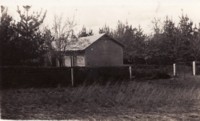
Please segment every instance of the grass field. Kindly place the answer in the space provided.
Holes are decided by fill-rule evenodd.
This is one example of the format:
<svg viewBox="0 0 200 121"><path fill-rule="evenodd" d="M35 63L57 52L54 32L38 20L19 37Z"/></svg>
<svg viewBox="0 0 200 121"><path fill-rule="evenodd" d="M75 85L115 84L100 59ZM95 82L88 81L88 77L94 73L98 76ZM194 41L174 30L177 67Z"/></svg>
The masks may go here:
<svg viewBox="0 0 200 121"><path fill-rule="evenodd" d="M108 84L103 86L95 84L88 86L81 86L73 88L43 88L37 89L33 88L25 89L16 89L2 90L1 104L1 115L3 119L56 119L99 120L120 120L151 121L180 121L200 121L200 77L198 76L195 77L191 76L184 76L184 78L182 77L172 79L160 80L131 81L124 82L120 84Z"/></svg>

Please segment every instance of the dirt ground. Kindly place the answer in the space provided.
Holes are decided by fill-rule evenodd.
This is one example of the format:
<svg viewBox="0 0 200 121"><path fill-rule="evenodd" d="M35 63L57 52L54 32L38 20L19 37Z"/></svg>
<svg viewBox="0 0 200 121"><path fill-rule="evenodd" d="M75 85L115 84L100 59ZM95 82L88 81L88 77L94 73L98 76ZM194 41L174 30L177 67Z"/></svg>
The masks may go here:
<svg viewBox="0 0 200 121"><path fill-rule="evenodd" d="M55 108L50 111L45 110L41 111L43 109L42 108L37 111L30 112L23 111L23 115L18 112L13 114L4 115L3 118L9 117L9 119L31 119L53 120L51 119L58 120L101 120L118 121L122 120L129 121L199 121L200 119L200 109L195 109L194 111L176 112L177 111L171 113L167 112L157 111L159 112L153 112L149 111L145 112L140 112L136 111L132 108L115 107L109 108L100 108L96 107L95 109L89 109L87 108L79 110L80 109L75 109L73 105L72 107L67 110L59 109L57 109L55 113Z"/></svg>

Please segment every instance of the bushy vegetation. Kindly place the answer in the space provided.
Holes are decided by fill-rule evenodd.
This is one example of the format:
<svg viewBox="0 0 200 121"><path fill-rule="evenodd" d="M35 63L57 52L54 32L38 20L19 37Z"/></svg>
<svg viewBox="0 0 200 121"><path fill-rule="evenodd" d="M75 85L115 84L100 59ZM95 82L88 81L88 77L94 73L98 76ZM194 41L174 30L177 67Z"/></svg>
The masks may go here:
<svg viewBox="0 0 200 121"><path fill-rule="evenodd" d="M53 67L49 68L43 67L3 67L5 68L1 68L2 75L2 79L1 84L2 82L2 88L29 88L33 87L37 88L46 87L55 87L60 86L65 87L69 87L72 85L71 82L71 68L61 68ZM73 68L74 74L74 82L75 86L86 84L90 84L95 83L104 84L108 81L117 81L125 79L128 79L129 77L128 67L111 67L91 68L87 67L83 68L79 67L75 67Z"/></svg>
<svg viewBox="0 0 200 121"><path fill-rule="evenodd" d="M1 52L0 56L1 60L1 65L32 65L36 66L41 64L42 57L46 50L46 48L44 42L45 42L44 35L39 29L41 24L42 24L44 19L46 15L46 12L34 12L30 14L31 7L29 6L23 6L23 10L22 11L20 7L18 7L17 12L20 18L20 21L15 21L13 17L8 14L8 10L6 7L2 6L1 5L0 24L0 44L1 48L0 52Z"/></svg>
<svg viewBox="0 0 200 121"><path fill-rule="evenodd" d="M112 120L114 117L119 120L119 115L127 116L130 118L136 116L139 114L141 115L135 119L143 119L147 114L156 115L160 115L162 120L163 119L171 114L175 114L170 118L174 119L189 120L188 118L192 118L192 116L187 118L185 114L192 113L197 114L195 119L199 119L198 114L200 94L199 95L200 87L199 77L195 77L187 76L188 77L162 80L139 82L136 81L132 82L128 80L122 83L118 83L114 84L108 83L105 85L94 84L89 86L80 86L73 88L43 88L37 89L33 88L25 89L20 89L2 90L2 118L11 119L82 119L96 119L98 120L103 119ZM151 116L144 118L144 120L150 120ZM127 117L122 117L123 120L127 119ZM151 119L156 119L159 117L155 117Z"/></svg>
<svg viewBox="0 0 200 121"><path fill-rule="evenodd" d="M64 87L68 87L72 85L71 82L71 68L61 67L63 68L57 67L1 67L2 81L1 80L2 88L29 88L33 87L37 88L46 87L57 87L59 86ZM129 67L127 66L124 66L120 67L75 67L73 68L74 80L74 85L76 86L85 84L88 85L95 83L102 85L104 85L109 82L114 83L112 84L119 82L123 82L130 79L129 72ZM171 78L170 74L171 70L163 69L168 67L164 67L146 66L141 66L139 67L132 67L132 80L138 79L142 80L149 79L158 79Z"/></svg>
<svg viewBox="0 0 200 121"><path fill-rule="evenodd" d="M132 80L129 79L128 67L118 67L86 68L74 67L74 73L75 87L71 87L71 72L70 68L55 68L49 67L47 68L39 67L45 64L51 66L56 64L50 59L56 57L58 61L62 61L62 57L65 52L55 53L55 48L51 45L54 41L60 52L72 39L75 43L77 39L73 27L76 25L73 20L67 20L62 24L62 17L55 16L53 28L46 28L42 31L40 28L46 16L46 12L35 12L31 13L31 6L24 6L17 9L20 20L16 21L13 17L8 14L8 10L5 6L1 6L0 23L0 60L1 90L1 114L2 118L11 119L92 119L103 119L110 116L123 115L131 116L139 113L143 116L149 113L166 114L180 114L190 112L199 113L200 87L199 76L191 77L191 63L182 65L178 62L200 61L200 26L196 26L187 15L181 15L178 25L167 17L162 23L157 19L153 20L154 30L152 35L145 35L140 27L137 28L127 23L118 22L116 29L112 30L109 26L105 26L99 29L99 33L106 33L124 45L124 63L132 65ZM175 62L177 63L177 67L178 77L171 78L172 69L171 64ZM88 32L84 26L82 30L77 37L81 37L93 35L92 30ZM197 63L197 73L200 74L200 67ZM49 65L45 62L44 58L48 59ZM198 114L195 119L200 120ZM189 120L187 117L182 120ZM153 66L148 66L151 64L156 64ZM184 72L184 76L179 74ZM166 66L170 63L170 67ZM177 119L181 119L179 116Z"/></svg>
<svg viewBox="0 0 200 121"><path fill-rule="evenodd" d="M76 25L74 18L70 18L64 21L62 16L60 17L56 15L53 21L52 28L45 27L45 29L40 29L46 16L46 12L31 12L31 6L18 7L17 12L21 20L18 21L8 14L8 8L2 5L1 9L0 24L0 38L1 52L0 56L1 60L1 66L10 65L22 65L41 66L45 64L51 66L55 64L51 58L56 58L61 62L64 52L55 53L55 51L60 51L67 47L66 45L77 41L79 37L89 36L93 35L92 29L88 32L84 26L80 32L76 32L75 32L74 28ZM112 30L109 26L105 26L99 29L99 33L106 33L124 45L124 63L135 64L153 64L162 65L171 64L177 62L199 61L200 57L200 27L194 24L190 18L186 15L182 14L178 23L176 23L172 20L167 17L163 22L158 19L154 19L152 23L154 27L151 35L146 35L143 31L141 27L135 27L127 23L123 23L119 21L116 28ZM78 33L78 35L73 34ZM54 46L51 44L54 43Z"/></svg>
<svg viewBox="0 0 200 121"><path fill-rule="evenodd" d="M29 67L4 67L6 68L1 68L1 72L2 76L1 85L3 89L8 88L28 88L33 87L37 88L46 87L56 87L59 85L65 86L65 87L70 85L70 68L47 68Z"/></svg>
<svg viewBox="0 0 200 121"><path fill-rule="evenodd" d="M173 20L171 20L167 16L163 22L158 19L153 20L152 24L154 25L152 35L145 35L140 27L137 28L127 23L125 24L119 21L117 25L116 29L112 30L109 26L102 27L99 32L102 33L106 33L108 34L117 40L124 44L125 48L124 49L125 56L124 57L125 63L140 64L153 64L162 65L171 64L175 62L186 62L200 59L200 53L199 49L200 43L200 30L199 26L194 25L194 24L190 18L186 15L183 14L179 17L180 19L177 25Z"/></svg>

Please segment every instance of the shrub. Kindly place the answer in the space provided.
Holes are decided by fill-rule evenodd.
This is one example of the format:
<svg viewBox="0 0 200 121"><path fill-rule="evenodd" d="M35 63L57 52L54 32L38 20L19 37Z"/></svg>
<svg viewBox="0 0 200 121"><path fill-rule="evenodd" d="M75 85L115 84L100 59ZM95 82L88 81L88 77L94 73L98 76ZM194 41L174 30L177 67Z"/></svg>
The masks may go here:
<svg viewBox="0 0 200 121"><path fill-rule="evenodd" d="M71 68L61 68L53 67L49 68L43 67L1 67L2 77L2 88L19 88L40 87L45 87L70 86L71 84ZM129 74L128 69L127 67L98 67L94 68L88 67L74 67L74 75L75 85L86 84L90 84L95 83L104 84L108 81L117 81L125 79L127 79Z"/></svg>
<svg viewBox="0 0 200 121"><path fill-rule="evenodd" d="M71 68L63 67L62 68L54 67L46 68L48 67L1 67L2 77L2 88L20 88L39 87L37 88L44 87L56 87L60 86L62 87L71 86ZM74 82L75 86L86 84L84 85L90 85L94 83L101 84L99 85L104 85L108 82L112 83L121 82L129 79L129 71L128 66L124 66L120 67L75 67L73 68L74 72ZM137 68L133 67L133 76L137 79L143 78L144 79L155 79L166 78L170 78L169 74L164 70L157 67L150 66L152 68L144 67L141 66Z"/></svg>
<svg viewBox="0 0 200 121"><path fill-rule="evenodd" d="M132 75L137 79L142 79L140 78L145 79L167 79L171 77L170 75L170 71L172 71L169 66L165 66L153 65L139 65L131 67L133 68L133 72Z"/></svg>
<svg viewBox="0 0 200 121"><path fill-rule="evenodd" d="M67 68L52 68L34 67L7 67L3 68L2 66L1 70L2 74L2 88L19 88L38 87L55 87L59 85L61 85L65 86L70 84L70 80L68 79L70 76L70 70Z"/></svg>

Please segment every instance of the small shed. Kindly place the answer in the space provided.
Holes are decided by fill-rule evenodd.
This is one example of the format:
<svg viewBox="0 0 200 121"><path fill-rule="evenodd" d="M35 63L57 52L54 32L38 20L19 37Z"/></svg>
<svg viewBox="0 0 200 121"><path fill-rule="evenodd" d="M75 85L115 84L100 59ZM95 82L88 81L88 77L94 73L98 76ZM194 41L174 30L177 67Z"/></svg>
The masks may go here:
<svg viewBox="0 0 200 121"><path fill-rule="evenodd" d="M76 66L86 67L85 66L91 67L102 66L122 66L123 64L123 45L116 40L106 34L98 34L96 35L78 38L78 41L75 43L67 46L65 51L65 55L63 58L63 64L61 64L67 67Z"/></svg>

